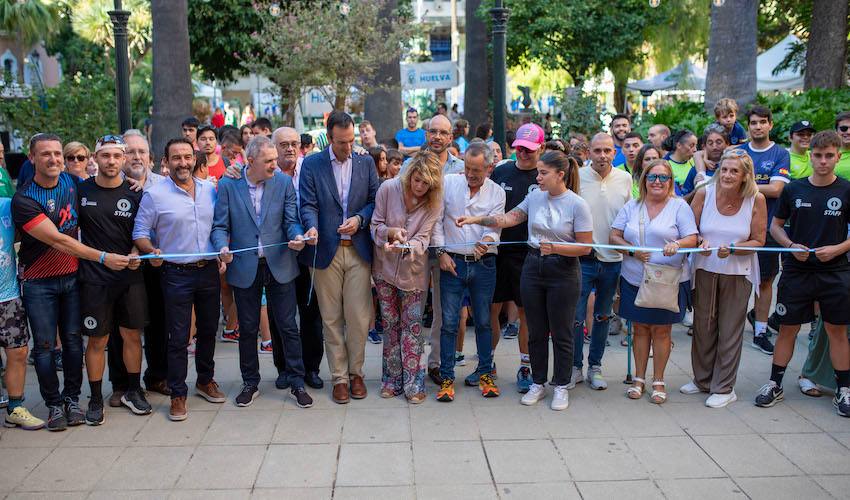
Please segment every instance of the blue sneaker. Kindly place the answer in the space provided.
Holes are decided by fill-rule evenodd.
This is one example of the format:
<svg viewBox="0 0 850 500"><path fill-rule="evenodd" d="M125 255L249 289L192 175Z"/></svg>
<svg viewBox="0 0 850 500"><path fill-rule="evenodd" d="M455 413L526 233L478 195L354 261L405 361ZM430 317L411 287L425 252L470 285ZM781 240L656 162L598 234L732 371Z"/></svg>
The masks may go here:
<svg viewBox="0 0 850 500"><path fill-rule="evenodd" d="M478 387L479 383L480 376L478 367L476 370L469 375L464 379L465 386L473 386ZM496 365L493 361L492 368L490 374L493 379L497 379Z"/></svg>
<svg viewBox="0 0 850 500"><path fill-rule="evenodd" d="M521 366L517 373L517 388L519 393L524 394L528 392L533 382L531 378L530 368L526 366Z"/></svg>
<svg viewBox="0 0 850 500"><path fill-rule="evenodd" d="M368 341L373 344L381 344L382 342L382 338L380 334L374 329L373 329L369 331L368 336Z"/></svg>
<svg viewBox="0 0 850 500"><path fill-rule="evenodd" d="M508 323L505 327L503 331L503 338L508 340L513 339L517 339L519 331L518 326L514 323Z"/></svg>

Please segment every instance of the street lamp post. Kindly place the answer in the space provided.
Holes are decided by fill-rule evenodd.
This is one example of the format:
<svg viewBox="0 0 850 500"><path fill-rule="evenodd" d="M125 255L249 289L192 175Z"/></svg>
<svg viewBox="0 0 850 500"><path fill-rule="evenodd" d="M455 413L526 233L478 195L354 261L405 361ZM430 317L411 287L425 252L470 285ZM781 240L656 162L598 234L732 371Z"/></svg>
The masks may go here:
<svg viewBox="0 0 850 500"><path fill-rule="evenodd" d="M121 0L114 0L114 10L108 12L113 25L114 41L116 56L116 97L119 126L121 133L132 127L131 120L131 111L129 77L128 42L127 26L130 12L122 9Z"/></svg>
<svg viewBox="0 0 850 500"><path fill-rule="evenodd" d="M504 8L502 0L495 0L494 8L490 9L492 20L493 64L493 99L494 103L493 124L493 138L505 153L505 118L506 102L505 98L506 90L506 40L507 22L510 9Z"/></svg>

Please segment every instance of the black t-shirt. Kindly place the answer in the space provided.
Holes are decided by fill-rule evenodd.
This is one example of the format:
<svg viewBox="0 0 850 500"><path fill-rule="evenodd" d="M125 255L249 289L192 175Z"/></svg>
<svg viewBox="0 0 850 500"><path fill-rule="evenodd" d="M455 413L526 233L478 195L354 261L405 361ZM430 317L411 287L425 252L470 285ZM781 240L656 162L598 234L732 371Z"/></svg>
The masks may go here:
<svg viewBox="0 0 850 500"><path fill-rule="evenodd" d="M490 177L492 181L498 184L504 189L506 195L505 214L521 203L530 192L538 189L537 180L537 169L523 170L518 168L515 161L510 161L496 167ZM526 222L513 227L502 229L500 241L528 241L528 232ZM499 247L499 252L503 254L512 253L526 253L528 248L524 245L505 245Z"/></svg>
<svg viewBox="0 0 850 500"><path fill-rule="evenodd" d="M850 223L850 182L838 177L830 186L817 187L812 185L806 177L787 184L780 195L774 217L787 220L791 227L786 227L786 231L792 242L804 245L811 249L842 243L848 239L848 223ZM812 252L806 262L800 262L789 253L784 256L783 264L785 268L801 271L830 271L850 269L850 264L845 253L828 262L820 262Z"/></svg>
<svg viewBox="0 0 850 500"><path fill-rule="evenodd" d="M59 251L31 236L29 231L46 219L51 220L60 232L73 238L78 238L78 211L77 192L80 181L76 176L61 172L57 185L51 188L42 187L34 179L17 191L12 200L12 213L15 224L22 237L19 255L20 275L22 279L33 279L59 277L75 273L78 267L78 258Z"/></svg>
<svg viewBox="0 0 850 500"><path fill-rule="evenodd" d="M126 180L117 188L105 188L98 185L93 176L79 185L79 224L82 242L86 245L99 250L124 255L129 254L133 247L132 233L136 214L142 197L142 192L133 192ZM143 280L141 269L131 270L113 271L98 262L84 260L80 264L78 276L81 282L106 285L124 282L138 282Z"/></svg>

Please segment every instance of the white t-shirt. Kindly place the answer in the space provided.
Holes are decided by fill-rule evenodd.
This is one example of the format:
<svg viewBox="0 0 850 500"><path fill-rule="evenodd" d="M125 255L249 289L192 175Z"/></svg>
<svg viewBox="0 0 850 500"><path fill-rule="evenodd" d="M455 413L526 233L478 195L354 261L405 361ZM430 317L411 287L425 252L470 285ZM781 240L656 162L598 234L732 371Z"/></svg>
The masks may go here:
<svg viewBox="0 0 850 500"><path fill-rule="evenodd" d="M635 246L662 247L669 241L677 240L698 233L694 215L688 204L681 198L673 197L668 200L662 211L651 220L645 214L645 240L644 245L640 245L640 211L644 210L642 202L635 200L628 202L620 211L612 224L612 228L622 230L626 241ZM683 272L679 282L689 281L690 277L687 254L676 254L667 258L660 252L651 252L649 262L677 267L683 266ZM621 272L621 277L634 286L639 286L643 276L643 262L634 257L624 256Z"/></svg>
<svg viewBox="0 0 850 500"><path fill-rule="evenodd" d="M516 207L528 215L528 230L530 246L540 248L540 242L554 242L558 241L575 242L575 232L593 232L593 223L591 214L588 204L577 194L569 190L557 196L550 196L548 192L540 190L535 190L528 194L524 200Z"/></svg>

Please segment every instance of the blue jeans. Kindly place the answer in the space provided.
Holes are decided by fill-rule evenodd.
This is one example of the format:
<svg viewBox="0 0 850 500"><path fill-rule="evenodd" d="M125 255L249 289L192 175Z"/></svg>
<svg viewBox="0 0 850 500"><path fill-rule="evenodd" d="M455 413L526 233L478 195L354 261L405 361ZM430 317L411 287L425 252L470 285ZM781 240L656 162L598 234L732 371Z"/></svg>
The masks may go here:
<svg viewBox="0 0 850 500"><path fill-rule="evenodd" d="M67 399L78 401L81 392L83 359L83 345L81 333L80 300L75 274L58 277L29 280L23 281L23 300L34 341L33 357L41 395L47 406L57 406ZM57 329L62 343L64 388L60 395L59 382L52 353L56 346Z"/></svg>
<svg viewBox="0 0 850 500"><path fill-rule="evenodd" d="M259 262L254 282L247 288L232 287L237 308L240 329L239 348L240 371L245 385L257 387L260 381L260 369L257 346L257 338L259 330L263 288L265 288L267 300L267 309L269 316L274 318L276 329L271 329L273 344L278 343L282 348L282 353L285 358L285 365L281 373L285 374L292 388L304 387L304 364L302 358L302 350L301 339L296 321L297 304L294 280L286 283L279 283L275 279L264 259Z"/></svg>
<svg viewBox="0 0 850 500"><path fill-rule="evenodd" d="M622 262L603 262L595 259L580 259L582 278L581 294L576 307L574 333L574 367L581 369L583 365L583 328L586 316L589 293L595 289L595 298L588 361L588 366L601 366L602 359L608 335L608 327Z"/></svg>
<svg viewBox="0 0 850 500"><path fill-rule="evenodd" d="M457 276L445 271L440 272L440 301L442 312L442 325L440 339L440 372L443 379L454 380L455 350L460 311L465 291L470 297L475 327L477 352L479 360L477 370L479 374L489 373L492 369L492 336L490 318L490 309L496 281L496 255L489 254L476 262L466 262L460 257L452 256L455 264Z"/></svg>

